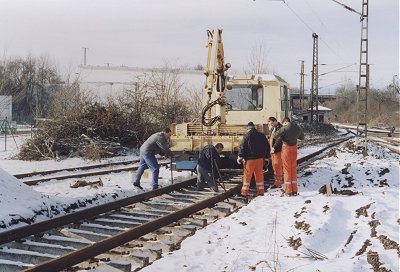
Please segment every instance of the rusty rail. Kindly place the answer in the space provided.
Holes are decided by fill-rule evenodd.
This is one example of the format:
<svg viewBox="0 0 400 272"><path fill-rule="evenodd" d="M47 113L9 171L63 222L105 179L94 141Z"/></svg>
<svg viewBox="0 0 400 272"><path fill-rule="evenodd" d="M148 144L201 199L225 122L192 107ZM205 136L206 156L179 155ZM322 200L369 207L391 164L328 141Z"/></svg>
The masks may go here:
<svg viewBox="0 0 400 272"><path fill-rule="evenodd" d="M159 218L155 220L148 222L112 237L88 246L63 256L38 265L34 267L22 270L28 272L38 272L59 271L77 264L116 247L124 244L172 223L203 209L214 206L217 203L240 192L241 184L225 192L217 195L208 199L201 201L190 206Z"/></svg>
<svg viewBox="0 0 400 272"><path fill-rule="evenodd" d="M194 185L196 181L196 177L188 180L154 190L116 201L79 211L66 215L58 217L45 221L3 232L0 233L0 245L32 235L39 234L45 231L85 219L129 205L149 199L176 190L189 186Z"/></svg>

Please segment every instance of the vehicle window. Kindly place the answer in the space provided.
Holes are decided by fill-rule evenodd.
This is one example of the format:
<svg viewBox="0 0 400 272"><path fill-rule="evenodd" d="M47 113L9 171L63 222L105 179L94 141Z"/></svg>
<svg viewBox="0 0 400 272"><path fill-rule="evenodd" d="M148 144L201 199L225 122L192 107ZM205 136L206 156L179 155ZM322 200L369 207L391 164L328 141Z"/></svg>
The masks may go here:
<svg viewBox="0 0 400 272"><path fill-rule="evenodd" d="M226 105L227 110L233 110L250 111L261 110L263 107L263 87L256 85L240 85L238 86L232 86L232 89L228 90L226 94L227 102L227 107Z"/></svg>

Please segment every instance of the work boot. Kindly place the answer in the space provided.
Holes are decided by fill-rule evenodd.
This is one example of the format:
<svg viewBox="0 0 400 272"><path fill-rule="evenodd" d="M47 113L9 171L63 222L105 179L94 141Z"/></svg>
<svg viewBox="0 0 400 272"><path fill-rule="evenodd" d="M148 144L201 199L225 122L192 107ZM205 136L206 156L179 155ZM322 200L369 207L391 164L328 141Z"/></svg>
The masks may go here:
<svg viewBox="0 0 400 272"><path fill-rule="evenodd" d="M136 187L142 190L143 190L143 188L140 184L135 182L134 184L133 182L134 187Z"/></svg>
<svg viewBox="0 0 400 272"><path fill-rule="evenodd" d="M249 196L247 195L240 194L242 195L239 195L240 200L244 203L247 204L249 203Z"/></svg>
<svg viewBox="0 0 400 272"><path fill-rule="evenodd" d="M203 189L204 189L202 184L200 183L198 183L197 186L197 191L203 191Z"/></svg>
<svg viewBox="0 0 400 272"><path fill-rule="evenodd" d="M216 186L211 186L210 189L211 189L215 192L218 192L218 187Z"/></svg>

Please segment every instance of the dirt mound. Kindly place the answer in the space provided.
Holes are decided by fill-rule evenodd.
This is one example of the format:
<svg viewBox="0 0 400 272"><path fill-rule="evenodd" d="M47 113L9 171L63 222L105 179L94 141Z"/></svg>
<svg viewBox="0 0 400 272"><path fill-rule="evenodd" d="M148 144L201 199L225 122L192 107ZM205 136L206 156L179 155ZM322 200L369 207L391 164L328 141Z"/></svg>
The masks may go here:
<svg viewBox="0 0 400 272"><path fill-rule="evenodd" d="M334 126L330 124L318 123L311 123L313 124L307 123L303 123L302 126L305 134L308 135L328 136L332 136L337 135L338 131L334 128Z"/></svg>

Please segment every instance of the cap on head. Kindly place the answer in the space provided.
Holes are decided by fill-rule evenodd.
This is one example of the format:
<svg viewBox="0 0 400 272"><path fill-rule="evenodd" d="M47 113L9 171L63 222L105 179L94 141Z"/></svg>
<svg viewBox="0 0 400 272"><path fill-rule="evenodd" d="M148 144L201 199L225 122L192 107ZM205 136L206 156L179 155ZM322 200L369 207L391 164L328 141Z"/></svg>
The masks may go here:
<svg viewBox="0 0 400 272"><path fill-rule="evenodd" d="M255 127L254 123L250 121L247 125L247 129L250 129L255 128Z"/></svg>

